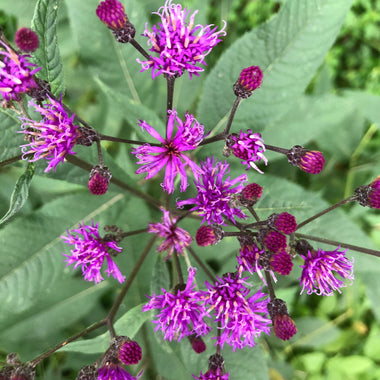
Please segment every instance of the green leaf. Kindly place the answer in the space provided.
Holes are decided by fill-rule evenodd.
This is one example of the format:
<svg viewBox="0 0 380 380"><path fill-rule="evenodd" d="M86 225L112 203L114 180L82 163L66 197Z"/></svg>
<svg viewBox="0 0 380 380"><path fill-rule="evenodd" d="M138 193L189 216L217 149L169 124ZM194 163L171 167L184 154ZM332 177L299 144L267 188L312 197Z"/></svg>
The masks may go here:
<svg viewBox="0 0 380 380"><path fill-rule="evenodd" d="M28 197L29 193L29 188L34 174L35 168L35 164L32 162L28 164L28 165L24 173L20 177L17 182L11 196L10 205L8 212L0 220L0 224L7 222L8 220L20 210L26 201Z"/></svg>
<svg viewBox="0 0 380 380"><path fill-rule="evenodd" d="M20 145L26 144L23 138L23 134L17 133L18 129L21 131L20 125L21 123L16 114L9 110L0 107L0 161L22 154L21 153Z"/></svg>
<svg viewBox="0 0 380 380"><path fill-rule="evenodd" d="M151 315L147 312L141 312L142 305L138 305L124 314L115 324L115 329L118 334L121 335L127 336L132 339L141 327L143 323L149 319ZM88 339L71 343L60 350L62 351L66 351L88 353L101 353L106 351L109 346L110 338L109 333L107 332L93 339Z"/></svg>
<svg viewBox="0 0 380 380"><path fill-rule="evenodd" d="M267 124L276 120L289 109L303 92L335 39L350 7L351 0L339 0L335 1L319 0L288 0L281 8L278 14L266 23L242 37L225 52L205 82L198 109L198 120L212 129L222 119L226 120L226 116L230 110L235 97L232 88L242 69L251 65L259 65L264 73L263 85L252 96L241 104L234 120L232 130L252 128L262 131Z"/></svg>
<svg viewBox="0 0 380 380"><path fill-rule="evenodd" d="M63 70L61 58L57 40L56 29L59 0L38 0L32 21L32 28L38 35L40 44L38 49L33 54L34 62L43 69L38 72L37 76L50 84L52 93L56 96L59 97L61 93L64 93L64 85Z"/></svg>

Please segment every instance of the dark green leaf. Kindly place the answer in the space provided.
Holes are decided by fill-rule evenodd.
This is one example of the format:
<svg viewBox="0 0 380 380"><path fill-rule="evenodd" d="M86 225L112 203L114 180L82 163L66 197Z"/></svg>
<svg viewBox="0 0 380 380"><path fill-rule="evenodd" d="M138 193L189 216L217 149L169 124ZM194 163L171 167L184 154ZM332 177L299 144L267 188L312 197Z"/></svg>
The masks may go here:
<svg viewBox="0 0 380 380"><path fill-rule="evenodd" d="M8 212L0 220L0 224L7 222L8 220L20 210L26 201L28 197L29 193L29 188L34 174L35 168L35 164L33 163L29 163L24 173L20 177L17 182L11 196L10 202L10 206Z"/></svg>
<svg viewBox="0 0 380 380"><path fill-rule="evenodd" d="M17 131L21 131L20 127L21 123L15 113L9 110L0 107L0 161L22 154L21 153L20 145L26 144L23 138L23 134L17 133Z"/></svg>
<svg viewBox="0 0 380 380"><path fill-rule="evenodd" d="M232 85L237 79L241 70L245 67L256 65L260 66L264 73L263 83L260 89L256 90L252 97L242 103L234 120L232 130L252 128L262 130L269 123L277 119L289 109L303 92L335 39L350 7L352 1L348 0L327 1L323 0L294 0L288 1L282 6L278 15L256 29L244 35L225 52L205 82L204 90L201 96L198 112L199 121L211 129L222 119L226 122L226 116L230 110L234 100Z"/></svg>
<svg viewBox="0 0 380 380"><path fill-rule="evenodd" d="M40 43L39 47L33 54L34 61L38 66L43 68L36 74L40 78L50 83L52 93L58 97L64 92L64 84L62 63L58 46L56 31L57 18L59 2L58 0L38 0L35 10L32 22L32 28L38 35Z"/></svg>

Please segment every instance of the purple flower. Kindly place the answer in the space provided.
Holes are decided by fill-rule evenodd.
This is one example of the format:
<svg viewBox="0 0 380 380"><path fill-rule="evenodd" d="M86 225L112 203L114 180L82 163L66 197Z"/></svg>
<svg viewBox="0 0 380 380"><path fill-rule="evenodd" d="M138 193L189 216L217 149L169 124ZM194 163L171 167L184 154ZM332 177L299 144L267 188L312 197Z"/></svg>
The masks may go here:
<svg viewBox="0 0 380 380"><path fill-rule="evenodd" d="M248 283L245 280L249 277L241 278L243 268L241 265L236 273L227 273L222 278L218 277L214 286L205 281L208 292L205 301L209 308L209 312L213 311L214 322L219 323L223 332L217 339L217 344L220 344L222 348L225 343L233 347L234 352L237 348L241 349L246 346L256 346L255 338L259 337L263 331L269 335L271 321L268 317L267 310L268 299L266 298L266 294L262 293L261 289L248 298L250 291L247 287Z"/></svg>
<svg viewBox="0 0 380 380"><path fill-rule="evenodd" d="M62 95L59 102L49 97L50 103L40 106L31 101L28 104L35 107L36 112L38 112L43 116L43 120L39 122L24 118L20 118L24 123L22 124L23 132L30 139L30 143L21 146L23 153L23 159L28 159L32 162L44 158L50 162L44 172L55 170L58 164L64 161L66 154L77 154L71 150L76 143L76 141L80 134L78 130L79 126L73 125L74 115L70 117L65 110L62 103ZM25 157L30 154L34 154L33 158Z"/></svg>
<svg viewBox="0 0 380 380"><path fill-rule="evenodd" d="M0 44L8 51L0 50L0 93L6 101L16 100L17 101L21 100L20 95L27 92L31 89L37 87L33 77L41 68L28 61L30 57L29 55L19 55L17 54L1 41Z"/></svg>
<svg viewBox="0 0 380 380"><path fill-rule="evenodd" d="M203 374L201 370L200 375L201 376L197 377L195 375L191 375L196 379L201 380L228 380L229 378L229 373L224 373L224 374L221 372L219 367L215 370L209 370L205 373Z"/></svg>
<svg viewBox="0 0 380 380"><path fill-rule="evenodd" d="M81 265L84 278L85 280L97 283L103 280L103 278L100 272L104 259L106 259L108 267L105 272L110 276L111 275L121 283L125 280L116 264L111 257L110 249L118 252L122 252L122 248L118 247L115 241L106 241L100 237L98 230L99 224L98 222L95 226L92 220L91 222L91 226L85 225L84 223L80 224L78 229L73 229L71 232L67 231L68 236L60 236L67 244L76 246L71 251L72 255L63 255L69 258L66 261L69 265L74 264L74 269Z"/></svg>
<svg viewBox="0 0 380 380"><path fill-rule="evenodd" d="M264 155L265 150L265 146L262 138L261 137L260 133L253 133L251 129L247 129L247 133L240 131L240 136L233 134L229 136L228 146L231 150L234 155L242 160L241 163L247 166L246 171L251 167L263 175L263 172L256 166L255 162L263 160L266 166L268 161Z"/></svg>
<svg viewBox="0 0 380 380"><path fill-rule="evenodd" d="M158 146L151 146L149 143L134 149L132 153L140 160L136 163L142 165L136 172L137 174L142 173L148 173L145 179L149 179L153 177L166 165L163 189L169 193L174 192L174 178L179 173L181 180L181 191L185 191L188 184L186 170L186 164L190 167L197 179L200 168L195 163L186 156L183 152L195 149L202 140L204 133L204 128L193 116L186 113L184 124L177 115L176 110L172 111L168 111L169 115L167 127L166 139L162 138L160 134L152 127L144 121L140 120L139 125L149 133L153 137L162 144ZM172 138L173 130L175 123L177 128L176 134Z"/></svg>
<svg viewBox="0 0 380 380"><path fill-rule="evenodd" d="M191 11L186 8L182 9L181 4L172 4L172 0L167 0L164 6L154 13L161 17L161 23L154 25L151 32L146 25L146 28L143 35L149 38L148 45L151 45L150 51L160 55L157 57L152 57L147 61L137 61L142 64L142 71L152 68L152 79L163 73L170 76L179 76L183 75L184 71L188 71L191 80L193 74L197 75L204 70L199 64L206 65L204 59L221 40L219 37L226 35L225 28L225 22L223 29L217 31L217 27L213 28L213 25L198 25L194 26L194 20L197 10L191 15L189 21L186 21Z"/></svg>
<svg viewBox="0 0 380 380"><path fill-rule="evenodd" d="M108 362L98 370L98 380L135 380L141 377L142 373L141 371L136 378L129 373L124 369L124 368L117 364L112 362Z"/></svg>
<svg viewBox="0 0 380 380"><path fill-rule="evenodd" d="M190 267L188 280L186 285L179 285L174 289L174 294L162 289L164 294L160 295L153 295L147 305L142 308L143 312L153 309L160 309L160 313L155 318L152 322L157 324L155 331L160 330L164 333L164 338L170 341L174 339L178 341L184 337L194 334L198 336L207 334L210 328L203 319L207 315L202 299L204 292L194 290L196 285L192 283L197 269Z"/></svg>
<svg viewBox="0 0 380 380"><path fill-rule="evenodd" d="M165 238L164 242L156 249L160 252L165 251L169 251L166 259L169 259L175 250L178 255L183 254L183 250L191 244L192 239L190 234L185 230L181 228L176 226L176 222L179 217L174 217L170 218L170 212L165 210L162 207L161 210L164 214L162 219L163 223L149 224L148 233L155 233L160 236Z"/></svg>
<svg viewBox="0 0 380 380"><path fill-rule="evenodd" d="M254 241L253 241L248 244L242 244L241 247L239 251L240 256L237 256L237 260L240 266L241 265L242 266L244 270L250 272L251 274L257 270L258 266L257 262L260 257L264 252L264 250L260 250L257 245Z"/></svg>
<svg viewBox="0 0 380 380"><path fill-rule="evenodd" d="M303 268L302 274L300 280L300 284L302 287L301 295L306 288L308 295L315 293L319 295L332 295L334 290L336 290L341 293L340 288L347 285L341 280L335 277L334 272L344 279L349 279L352 283L354 278L353 271L353 262L349 261L345 256L346 249L345 251L339 251L339 247L333 251L325 251L321 249L315 250L308 250L307 256L299 255L305 260L304 265L300 267Z"/></svg>
<svg viewBox="0 0 380 380"><path fill-rule="evenodd" d="M201 170L200 179L194 179L198 192L197 197L178 202L176 206L181 207L188 204L196 204L190 211L198 211L199 215L203 217L202 223L207 222L209 224L217 223L218 224L224 224L223 216L235 223L234 217L242 218L246 218L245 214L233 204L233 195L239 193L244 187L243 183L247 181L247 176L244 174L232 180L228 177L223 179L224 175L230 171L228 163L217 162L212 158L207 158L206 161L201 163Z"/></svg>
<svg viewBox="0 0 380 380"><path fill-rule="evenodd" d="M127 23L127 18L123 4L117 0L105 0L100 3L96 9L96 13L100 20L109 28L115 30L125 27Z"/></svg>
<svg viewBox="0 0 380 380"><path fill-rule="evenodd" d="M34 31L29 28L24 27L19 29L18 29L15 35L15 43L19 49L25 52L33 52L38 48L39 44L39 40L38 36Z"/></svg>

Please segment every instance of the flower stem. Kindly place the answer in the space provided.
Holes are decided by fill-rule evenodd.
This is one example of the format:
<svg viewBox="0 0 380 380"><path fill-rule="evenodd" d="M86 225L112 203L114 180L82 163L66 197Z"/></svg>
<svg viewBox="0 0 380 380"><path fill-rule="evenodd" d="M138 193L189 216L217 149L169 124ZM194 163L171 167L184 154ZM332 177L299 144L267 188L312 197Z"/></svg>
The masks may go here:
<svg viewBox="0 0 380 380"><path fill-rule="evenodd" d="M205 145L218 141L224 140L226 136L224 132L222 132L212 137L206 139L202 141L199 145L200 146Z"/></svg>
<svg viewBox="0 0 380 380"><path fill-rule="evenodd" d="M132 37L129 41L130 44L140 53L148 60L151 60L151 57L149 55L141 45L133 38Z"/></svg>
<svg viewBox="0 0 380 380"><path fill-rule="evenodd" d="M295 233L295 236L299 238L308 239L314 241L342 247L342 248L346 248L351 250L359 252L364 253L378 257L380 257L380 251L376 250L369 249L362 247L344 243L337 241L322 238L309 235L305 234Z"/></svg>
<svg viewBox="0 0 380 380"><path fill-rule="evenodd" d="M110 182L123 189L136 196L137 197L142 199L154 206L158 208L161 208L161 203L157 200L150 196L132 187L126 183L118 179L113 176L110 181ZM93 166L73 155L66 155L65 159L72 164L85 170L90 172Z"/></svg>
<svg viewBox="0 0 380 380"><path fill-rule="evenodd" d="M98 139L96 139L97 150L98 156L98 164L100 167L104 167L104 163L101 147L100 140Z"/></svg>
<svg viewBox="0 0 380 380"><path fill-rule="evenodd" d="M247 206L247 208L252 215L256 220L259 224L261 221L255 210L254 210L252 206Z"/></svg>
<svg viewBox="0 0 380 380"><path fill-rule="evenodd" d="M107 324L106 319L104 319L100 321L95 323L83 330L77 334L65 340L44 353L30 362L30 363L33 367L35 366L40 362L61 348L65 346L69 343L76 340L81 337Z"/></svg>
<svg viewBox="0 0 380 380"><path fill-rule="evenodd" d="M177 253L178 252L174 252L174 254L172 255L174 262L174 266L176 270L178 278L178 283L182 285L184 284L184 280L182 272L181 267Z"/></svg>
<svg viewBox="0 0 380 380"><path fill-rule="evenodd" d="M22 155L17 155L19 156L15 156L4 160L0 162L0 168L7 165L11 164L18 161L22 159Z"/></svg>
<svg viewBox="0 0 380 380"><path fill-rule="evenodd" d="M224 131L224 135L227 136L229 133L234 117L238 107L242 99L241 97L237 97L235 100L235 101L231 110L227 124L227 125Z"/></svg>
<svg viewBox="0 0 380 380"><path fill-rule="evenodd" d="M167 85L167 111L172 110L173 106L174 89L175 79L176 79L175 76L171 75L166 75Z"/></svg>
<svg viewBox="0 0 380 380"><path fill-rule="evenodd" d="M130 236L136 235L142 233L147 232L147 230L149 229L146 228L142 229L126 232L120 234L119 237L123 239Z"/></svg>
<svg viewBox="0 0 380 380"><path fill-rule="evenodd" d="M191 246L187 247L187 248L192 256L196 261L208 277L214 282L218 281L217 280L215 276L211 273L203 262L195 252Z"/></svg>
<svg viewBox="0 0 380 380"><path fill-rule="evenodd" d="M282 154L287 155L287 154L289 151L289 149L286 149L270 145L266 144L265 143L265 147L268 151L269 150Z"/></svg>
<svg viewBox="0 0 380 380"><path fill-rule="evenodd" d="M128 144L143 145L148 143L146 141L134 140L120 138L106 135L100 134L99 133L99 138L100 140L116 142L124 143ZM154 146L159 146L162 144L154 143L149 143L149 145Z"/></svg>
<svg viewBox="0 0 380 380"><path fill-rule="evenodd" d="M269 271L265 271L265 276L267 284L267 286L269 293L271 301L272 301L276 298L272 281Z"/></svg>
<svg viewBox="0 0 380 380"><path fill-rule="evenodd" d="M113 337L115 333L113 327L113 323L116 314L123 300L134 280L137 274L146 258L150 251L156 239L156 236L153 236L148 243L141 255L138 261L135 265L126 282L122 288L118 296L114 302L106 318L107 324L110 330L111 337ZM110 329L111 325L112 328Z"/></svg>
<svg viewBox="0 0 380 380"><path fill-rule="evenodd" d="M329 207L324 210L305 220L297 225L297 230L301 228L312 221L313 221L323 215L341 206L354 200L355 199L354 196L351 196L351 197L344 199L341 201Z"/></svg>

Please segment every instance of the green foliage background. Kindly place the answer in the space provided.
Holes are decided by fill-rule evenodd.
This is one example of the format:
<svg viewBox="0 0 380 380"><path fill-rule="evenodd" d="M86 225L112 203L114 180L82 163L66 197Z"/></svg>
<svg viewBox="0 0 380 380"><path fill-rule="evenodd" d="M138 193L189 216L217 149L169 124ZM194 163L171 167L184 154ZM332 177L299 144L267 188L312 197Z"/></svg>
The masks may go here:
<svg viewBox="0 0 380 380"><path fill-rule="evenodd" d="M221 18L228 22L228 36L207 59L209 66L205 73L189 82L185 74L176 84L174 104L181 114L189 109L207 129L222 129L233 100L232 85L242 68L259 64L265 72L262 88L239 107L232 131L251 128L261 133L268 144L284 147L300 144L323 151L327 159L327 166L319 176L309 176L292 167L281 157L268 153L270 163L263 176L248 171L249 179L264 185L264 194L256 210L263 218L274 212L289 211L301 220L350 194L358 186L369 182L380 173L379 156L380 95L379 80L379 5L378 1L350 0L214 1L193 0L180 2L199 12L197 22L221 25ZM23 360L31 360L47 349L105 316L120 286L112 278L95 286L84 282L80 274L64 267L62 252L68 251L59 237L82 221L97 220L101 225L116 224L126 231L146 227L148 222L157 222L161 216L157 210L113 185L105 196L95 198L86 190L88 173L66 163L52 173L44 174L45 162L36 162L35 168L21 162L0 170L0 216L7 215L0 227L0 349L4 357L10 350L19 352ZM162 131L167 88L161 77L152 82L149 72L139 73L138 55L131 46L117 45L108 31L95 16L96 0L76 1L40 0L33 2L0 0L0 20L10 41L18 27L32 25L41 37L41 47L34 55L35 61L47 68L38 75L50 80L55 94L65 91L65 103L102 133L127 138L146 138L135 125L140 117ZM277 287L277 296L287 301L298 328L298 334L286 343L272 337L261 339L257 348L234 353L227 349L222 351L232 379L364 379L380 379L380 308L379 259L354 253L356 282L334 297L299 296L299 268L288 278L281 278ZM207 359L214 349L209 339L207 353L196 356L186 342L165 343L148 322L141 326L150 316L139 312L146 295L170 285L172 279L164 260L152 250L118 314L117 332L139 339L149 365L144 374L146 379L187 379L207 367ZM379 213L354 205L325 216L306 228L303 232L370 248L380 247ZM79 368L95 360L108 344L105 330L91 334L88 339L68 346L38 366L38 379L74 379ZM146 182L133 174L136 168L128 147L112 143L102 143L107 152L105 159L114 176L158 199L162 196L158 179ZM12 112L0 109L0 161L19 154L19 145L23 143L18 120ZM196 250L218 274L233 270L237 244L233 239L224 239L220 245ZM146 46L141 34L146 21L155 20L149 13L162 5L162 1L124 1L128 16L137 28L136 40ZM125 254L118 257L117 262L127 277L144 247L139 236L122 242ZM222 160L222 143L200 149L198 159L212 154ZM96 148L75 147L79 157L96 164ZM199 222L185 220L182 226L194 234ZM233 177L243 172L242 165L230 159ZM199 285L206 278L199 269ZM188 196L177 192L172 199Z"/></svg>

